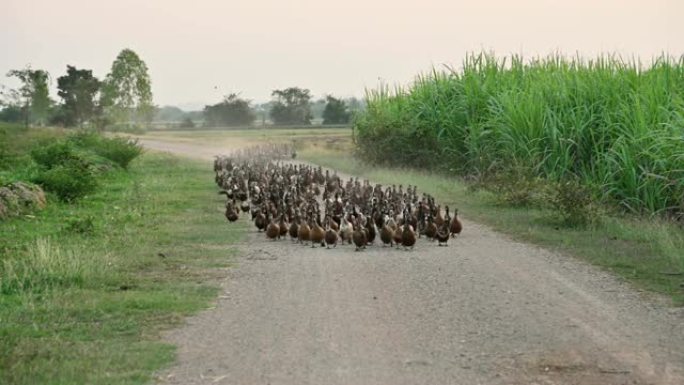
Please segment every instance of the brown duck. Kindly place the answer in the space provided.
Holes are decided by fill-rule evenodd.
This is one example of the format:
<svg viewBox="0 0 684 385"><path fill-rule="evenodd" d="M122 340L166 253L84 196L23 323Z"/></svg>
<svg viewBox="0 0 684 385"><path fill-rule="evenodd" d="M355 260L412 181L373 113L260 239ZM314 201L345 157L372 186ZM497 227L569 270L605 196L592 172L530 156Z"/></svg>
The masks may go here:
<svg viewBox="0 0 684 385"><path fill-rule="evenodd" d="M279 224L278 222L279 227L280 237L284 237L288 234L289 226L287 222L285 220L285 215L281 213Z"/></svg>
<svg viewBox="0 0 684 385"><path fill-rule="evenodd" d="M393 236L393 240L395 244L399 245L402 244L403 230L403 226L397 226L396 230L394 230Z"/></svg>
<svg viewBox="0 0 684 385"><path fill-rule="evenodd" d="M393 244L393 232L391 228L386 224L384 224L380 232L380 238L382 242L384 248L388 243L392 248Z"/></svg>
<svg viewBox="0 0 684 385"><path fill-rule="evenodd" d="M454 216L450 224L450 232L452 237L461 233L463 227L461 222L458 217L458 209L454 209Z"/></svg>
<svg viewBox="0 0 684 385"><path fill-rule="evenodd" d="M297 240L298 236L298 232L299 226L297 222L298 220L298 218L293 221L292 222L289 227L289 234L293 242Z"/></svg>
<svg viewBox="0 0 684 385"><path fill-rule="evenodd" d="M411 225L407 223L403 227L403 229L401 243L404 248L409 248L413 249L414 246L416 242L416 235Z"/></svg>
<svg viewBox="0 0 684 385"><path fill-rule="evenodd" d="M267 226L266 230L266 234L269 239L271 239L275 240L280 238L280 226L276 223L274 219L272 219Z"/></svg>
<svg viewBox="0 0 684 385"><path fill-rule="evenodd" d="M229 222L233 222L237 221L239 217L238 212L234 207L233 205L229 205L226 209L225 215L227 219Z"/></svg>
<svg viewBox="0 0 684 385"><path fill-rule="evenodd" d="M307 222L302 220L299 226L297 236L300 243L304 243L310 240L310 228Z"/></svg>
<svg viewBox="0 0 684 385"><path fill-rule="evenodd" d="M431 215L429 216L428 217L428 223L426 227L425 232L426 237L432 241L434 241L438 228L434 221L433 217Z"/></svg>
<svg viewBox="0 0 684 385"><path fill-rule="evenodd" d="M333 223L335 222L330 219L328 216L327 221L325 235L325 242L329 250L331 244L334 247L336 247L338 239L338 235L336 231L332 229L331 222Z"/></svg>
<svg viewBox="0 0 684 385"><path fill-rule="evenodd" d="M436 233L435 238L438 242L438 246L448 246L447 243L450 237L450 235L449 228L445 225L438 229Z"/></svg>
<svg viewBox="0 0 684 385"><path fill-rule="evenodd" d="M313 224L310 231L310 237L312 245L312 248L315 248L315 245L319 243L323 246L325 245L324 241L325 235L325 230L318 224L319 220L317 219L313 221Z"/></svg>
<svg viewBox="0 0 684 385"><path fill-rule="evenodd" d="M261 210L259 210L256 215L255 220L254 218L254 223L258 230L259 231L265 230L267 225L268 225L268 222L265 215L263 214Z"/></svg>
<svg viewBox="0 0 684 385"><path fill-rule="evenodd" d="M360 223L357 223L357 225L354 230L352 234L352 238L353 242L356 247L355 251L359 251L366 246L367 240L366 234L363 227Z"/></svg>
<svg viewBox="0 0 684 385"><path fill-rule="evenodd" d="M367 242L371 244L375 241L377 231L373 220L371 217L368 217L365 229L367 230Z"/></svg>

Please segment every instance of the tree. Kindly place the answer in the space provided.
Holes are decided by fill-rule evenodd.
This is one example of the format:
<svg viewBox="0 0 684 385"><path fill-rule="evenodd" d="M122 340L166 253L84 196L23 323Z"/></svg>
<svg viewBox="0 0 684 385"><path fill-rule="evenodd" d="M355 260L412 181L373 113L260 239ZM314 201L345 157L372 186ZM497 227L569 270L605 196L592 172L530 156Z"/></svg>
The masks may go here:
<svg viewBox="0 0 684 385"><path fill-rule="evenodd" d="M48 85L49 79L49 75L47 71L41 70L33 70L28 66L22 70L12 70L8 72L7 77L16 77L22 82L22 86L18 89L18 94L23 101L23 106L24 122L27 127L32 123L36 123L42 125L46 123L47 117L51 102L49 96L49 89Z"/></svg>
<svg viewBox="0 0 684 385"><path fill-rule="evenodd" d="M317 100L316 100L311 103L311 108L313 119L323 120L323 112L325 109L326 103L326 99L322 98Z"/></svg>
<svg viewBox="0 0 684 385"><path fill-rule="evenodd" d="M195 125L193 121L190 117L185 117L178 127L182 128L186 128L191 129L195 128Z"/></svg>
<svg viewBox="0 0 684 385"><path fill-rule="evenodd" d="M0 121L4 122L13 123L18 123L22 122L24 118L23 115L23 110L21 106L15 105L8 105L1 109L0 110Z"/></svg>
<svg viewBox="0 0 684 385"><path fill-rule="evenodd" d="M110 119L116 122L142 122L148 124L152 121L154 110L152 99L151 82L145 62L133 51L129 49L123 49L113 63L111 69L104 82L101 95L101 104Z"/></svg>
<svg viewBox="0 0 684 385"><path fill-rule="evenodd" d="M257 116L250 105L250 101L239 98L237 94L233 94L226 96L222 102L209 106L205 106L204 115L205 125L210 127L214 126L247 126L252 125Z"/></svg>
<svg viewBox="0 0 684 385"><path fill-rule="evenodd" d="M67 65L67 75L57 78L58 88L58 95L63 99L64 105L61 113L61 117L65 125L70 126L78 125L82 127L84 123L92 118L96 111L96 104L95 99L97 94L100 89L100 81L92 75L92 71L83 69L80 70L73 66Z"/></svg>
<svg viewBox="0 0 684 385"><path fill-rule="evenodd" d="M311 94L309 90L296 87L292 87L282 90L274 90L271 95L275 98L272 104L270 114L271 118L276 125L300 124L307 125L311 124L312 115L310 105Z"/></svg>
<svg viewBox="0 0 684 385"><path fill-rule="evenodd" d="M365 106L364 101L360 100L355 97L351 97L346 100L346 103L348 107L348 109L352 114L353 115L364 110Z"/></svg>
<svg viewBox="0 0 684 385"><path fill-rule="evenodd" d="M325 108L323 112L323 125L332 124L345 124L349 123L351 118L351 114L348 110L347 106L344 100L338 99L331 96L327 96Z"/></svg>
<svg viewBox="0 0 684 385"><path fill-rule="evenodd" d="M155 108L154 120L157 122L178 122L183 121L186 117L186 112L179 108L174 106L166 106L159 108Z"/></svg>

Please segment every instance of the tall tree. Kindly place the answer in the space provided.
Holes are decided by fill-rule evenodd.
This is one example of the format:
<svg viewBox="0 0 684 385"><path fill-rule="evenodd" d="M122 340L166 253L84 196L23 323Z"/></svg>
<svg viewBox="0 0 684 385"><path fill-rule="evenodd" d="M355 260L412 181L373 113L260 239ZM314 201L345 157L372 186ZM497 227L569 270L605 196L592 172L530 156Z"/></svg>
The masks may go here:
<svg viewBox="0 0 684 385"><path fill-rule="evenodd" d="M62 114L65 124L69 126L77 125L82 127L84 123L92 118L96 111L96 96L100 88L100 81L92 75L92 71L83 69L80 70L73 66L67 65L67 74L57 79L58 87L58 94L63 100L64 104Z"/></svg>
<svg viewBox="0 0 684 385"><path fill-rule="evenodd" d="M103 84L101 96L101 105L114 121L121 122L141 122L150 124L154 111L152 100L151 82L145 62L133 51L129 49L123 49L113 63L112 67Z"/></svg>
<svg viewBox="0 0 684 385"><path fill-rule="evenodd" d="M351 114L348 110L348 108L344 100L338 99L331 96L327 96L325 108L323 112L323 125L332 124L348 124L351 118Z"/></svg>
<svg viewBox="0 0 684 385"><path fill-rule="evenodd" d="M19 70L12 70L8 72L7 77L17 77L23 84L18 91L23 101L24 122L27 127L32 123L36 123L42 125L46 123L47 117L51 102L49 96L49 75L47 71L41 70L33 70L28 65L25 69Z"/></svg>
<svg viewBox="0 0 684 385"><path fill-rule="evenodd" d="M204 118L206 126L247 126L252 125L257 116L250 105L250 101L239 98L237 94L233 94L226 96L222 102L211 106L206 106L204 110Z"/></svg>
<svg viewBox="0 0 684 385"><path fill-rule="evenodd" d="M273 100L270 113L271 118L276 125L299 124L310 125L312 117L310 103L311 97L310 90L296 87L292 87L282 90L274 90L272 93Z"/></svg>

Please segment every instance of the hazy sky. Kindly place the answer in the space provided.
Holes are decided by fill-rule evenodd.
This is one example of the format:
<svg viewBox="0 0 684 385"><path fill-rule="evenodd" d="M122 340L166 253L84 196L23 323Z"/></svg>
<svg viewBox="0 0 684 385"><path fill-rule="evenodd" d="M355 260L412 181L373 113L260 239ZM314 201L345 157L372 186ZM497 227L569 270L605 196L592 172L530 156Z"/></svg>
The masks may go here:
<svg viewBox="0 0 684 385"><path fill-rule="evenodd" d="M101 79L105 76L118 52L125 47L135 50L147 63L152 79L155 102L160 105L172 104L186 106L217 102L225 93L241 92L244 97L259 101L269 100L271 90L295 85L310 88L316 97L330 93L341 96L363 96L364 88L377 86L379 79L389 83L408 83L418 73L443 64L459 65L467 51L494 50L499 54L522 53L529 56L557 51L588 56L607 51L648 59L664 50L678 56L684 54L684 0L483 0L473 1L439 0L404 1L398 0L192 0L0 0L0 75L28 64L48 70L54 79L65 73L67 64L90 69ZM16 86L12 80L0 76L0 84Z"/></svg>

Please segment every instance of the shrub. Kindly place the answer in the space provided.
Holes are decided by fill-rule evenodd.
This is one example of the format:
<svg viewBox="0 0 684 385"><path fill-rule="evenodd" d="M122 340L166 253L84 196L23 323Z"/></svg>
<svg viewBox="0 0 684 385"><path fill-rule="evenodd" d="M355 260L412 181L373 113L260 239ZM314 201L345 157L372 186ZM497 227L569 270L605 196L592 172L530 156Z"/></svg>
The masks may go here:
<svg viewBox="0 0 684 385"><path fill-rule="evenodd" d="M58 141L51 144L45 145L38 145L31 150L31 156L36 163L46 169L49 169L69 162L81 160L72 143L65 141Z"/></svg>
<svg viewBox="0 0 684 385"><path fill-rule="evenodd" d="M71 135L68 140L75 145L85 150L91 151L98 155L111 161L123 168L127 168L128 164L134 159L142 153L142 147L138 144L137 140L126 138L107 138L91 131L81 131L81 132Z"/></svg>
<svg viewBox="0 0 684 385"><path fill-rule="evenodd" d="M132 160L142 154L143 150L142 146L139 145L137 139L122 138L116 137L118 138L101 138L100 142L94 150L97 154L110 160L117 164L122 168L126 169Z"/></svg>
<svg viewBox="0 0 684 385"><path fill-rule="evenodd" d="M522 166L511 166L502 170L487 170L484 174L480 174L478 178L471 184L472 189L482 188L496 193L498 198L504 203L510 205L520 207L540 207L546 205L550 198L549 187L549 183L542 178L535 175L533 171Z"/></svg>
<svg viewBox="0 0 684 385"><path fill-rule="evenodd" d="M568 180L556 184L554 188L554 194L551 200L553 207L560 215L566 225L573 226L584 226L595 222L599 217L597 212L597 208L593 203L593 195L591 190L576 180Z"/></svg>
<svg viewBox="0 0 684 385"><path fill-rule="evenodd" d="M61 200L69 202L82 197L90 193L94 192L97 187L97 182L95 173L88 163L79 159L74 159L38 173L34 181L42 186L48 191L55 193Z"/></svg>

